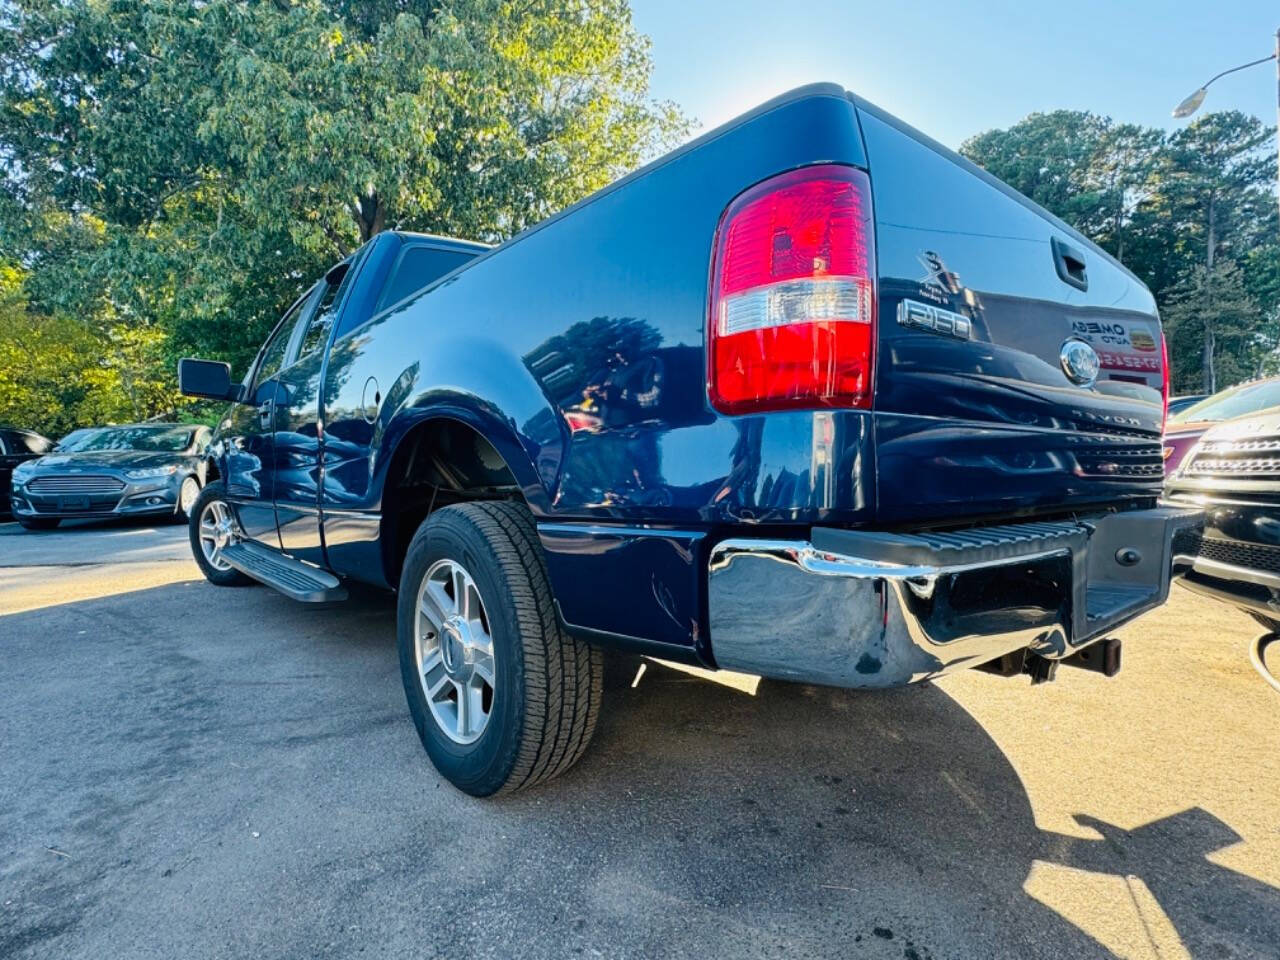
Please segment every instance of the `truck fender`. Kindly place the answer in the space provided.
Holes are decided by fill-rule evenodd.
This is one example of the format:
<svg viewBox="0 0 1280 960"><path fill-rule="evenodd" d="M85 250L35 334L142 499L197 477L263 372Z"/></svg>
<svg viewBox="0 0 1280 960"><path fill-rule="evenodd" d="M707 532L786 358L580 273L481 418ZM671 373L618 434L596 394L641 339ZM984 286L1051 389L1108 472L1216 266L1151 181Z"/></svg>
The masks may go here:
<svg viewBox="0 0 1280 960"><path fill-rule="evenodd" d="M372 479L376 494L375 502L381 502L389 468L402 441L424 422L442 417L457 420L472 428L490 443L509 467L535 517L550 513L568 433L563 417L553 408L523 363L506 345L484 337L461 337L429 345L429 362L418 361L406 368L388 388L385 405L390 411L374 444L375 462Z"/></svg>

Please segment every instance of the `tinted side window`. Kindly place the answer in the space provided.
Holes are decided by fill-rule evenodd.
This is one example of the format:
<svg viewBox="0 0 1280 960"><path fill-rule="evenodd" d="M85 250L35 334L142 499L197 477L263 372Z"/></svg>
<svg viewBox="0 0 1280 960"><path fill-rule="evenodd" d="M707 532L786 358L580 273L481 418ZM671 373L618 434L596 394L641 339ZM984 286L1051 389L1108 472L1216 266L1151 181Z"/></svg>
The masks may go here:
<svg viewBox="0 0 1280 960"><path fill-rule="evenodd" d="M12 435L0 430L0 456L6 456L10 451L11 447L16 454L17 448L13 442Z"/></svg>
<svg viewBox="0 0 1280 960"><path fill-rule="evenodd" d="M409 246L401 253L385 286L374 312L387 308L474 258L477 254L463 251L438 249L418 244Z"/></svg>
<svg viewBox="0 0 1280 960"><path fill-rule="evenodd" d="M286 322L279 327L265 348L261 363L258 369L256 383L259 384L273 376L279 371L293 330L293 323Z"/></svg>
<svg viewBox="0 0 1280 960"><path fill-rule="evenodd" d="M305 333L298 356L300 359L323 347L328 338L328 333L333 324L346 292L357 271L353 260L337 285L326 284L320 300Z"/></svg>
<svg viewBox="0 0 1280 960"><path fill-rule="evenodd" d="M263 355L255 376L255 388L280 370L295 328L301 317L307 314L307 308L314 300L314 291L299 300L284 317L264 349Z"/></svg>

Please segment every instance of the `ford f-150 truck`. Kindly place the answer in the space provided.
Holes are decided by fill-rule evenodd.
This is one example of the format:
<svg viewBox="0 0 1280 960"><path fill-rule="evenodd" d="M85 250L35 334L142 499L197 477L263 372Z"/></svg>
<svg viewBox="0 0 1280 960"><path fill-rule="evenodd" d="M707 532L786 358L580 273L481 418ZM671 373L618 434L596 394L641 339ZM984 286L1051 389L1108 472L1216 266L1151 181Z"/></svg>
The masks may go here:
<svg viewBox="0 0 1280 960"><path fill-rule="evenodd" d="M1047 681L1061 662L1113 674L1120 652L1111 630L1166 599L1173 570L1172 536L1201 522L1196 509L1159 503L1167 372L1154 300L1142 283L1077 232L959 157L838 86L814 85L774 99L496 247L388 231L331 269L286 312L240 384L224 363L181 361L184 393L233 401L215 436L190 528L195 560L216 585L260 580L301 601L340 600L350 579L397 591L399 655L410 712L431 761L459 789L479 796L540 782L569 768L585 750L600 709L605 648L795 681L851 687L897 686L970 666Z"/></svg>

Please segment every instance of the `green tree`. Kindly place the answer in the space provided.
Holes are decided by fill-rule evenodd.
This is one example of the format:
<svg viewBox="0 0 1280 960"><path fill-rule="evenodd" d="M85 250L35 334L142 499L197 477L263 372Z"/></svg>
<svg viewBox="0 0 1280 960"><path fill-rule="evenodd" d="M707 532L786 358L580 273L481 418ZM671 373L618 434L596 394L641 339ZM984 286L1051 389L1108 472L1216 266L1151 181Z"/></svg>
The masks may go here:
<svg viewBox="0 0 1280 960"><path fill-rule="evenodd" d="M1233 383L1257 375L1260 356L1258 338L1265 333L1261 327L1258 307L1247 291L1242 270L1231 260L1219 259L1212 269L1202 265L1195 266L1186 278L1168 293L1162 312L1171 355L1171 383L1175 392L1215 392L1219 383Z"/></svg>
<svg viewBox="0 0 1280 960"><path fill-rule="evenodd" d="M146 411L173 403L172 360L188 351L223 357L242 369L279 311L328 266L380 230L399 227L499 241L621 175L683 136L689 125L672 106L648 99L648 41L633 29L626 0L390 0L365 4L318 0L97 3L86 0L21 0L0 5L0 255L30 269L26 287L38 312L75 316L120 350L121 380Z"/></svg>
<svg viewBox="0 0 1280 960"><path fill-rule="evenodd" d="M31 309L24 290L24 271L12 265L0 265L0 422L35 428L56 437L87 422L109 422L136 419L147 403L155 403L156 383L134 379L138 352L149 346L137 340L136 332L124 331L105 343L89 326L65 315L43 315Z"/></svg>
<svg viewBox="0 0 1280 960"><path fill-rule="evenodd" d="M1033 113L1006 130L992 130L972 137L959 147L962 154L1030 198L1091 236L1100 232L1107 222L1103 193L1098 188L1097 160L1112 129L1111 120L1088 112L1060 110L1047 113Z"/></svg>
<svg viewBox="0 0 1280 960"><path fill-rule="evenodd" d="M1218 270L1221 259L1239 262L1265 237L1274 241L1274 157L1268 149L1274 135L1258 119L1234 111L1207 114L1169 137L1161 157L1159 187L1153 201L1167 210L1163 225L1170 262L1185 264L1177 287L1178 295L1199 287L1203 311L1207 311L1202 323L1201 360L1204 390L1214 393L1219 387L1215 354L1221 318L1229 318L1238 306L1251 303L1237 269ZM1250 315L1241 322L1259 324L1262 319L1255 304Z"/></svg>

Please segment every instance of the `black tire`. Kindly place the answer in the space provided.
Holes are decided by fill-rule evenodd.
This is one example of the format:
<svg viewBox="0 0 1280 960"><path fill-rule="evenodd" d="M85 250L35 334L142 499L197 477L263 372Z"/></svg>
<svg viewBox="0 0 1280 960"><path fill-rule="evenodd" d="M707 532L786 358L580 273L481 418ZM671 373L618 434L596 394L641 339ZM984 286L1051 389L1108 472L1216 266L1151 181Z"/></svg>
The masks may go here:
<svg viewBox="0 0 1280 960"><path fill-rule="evenodd" d="M1280 633L1280 620L1274 619L1260 613L1249 611L1245 611L1256 621L1272 633Z"/></svg>
<svg viewBox="0 0 1280 960"><path fill-rule="evenodd" d="M187 522L191 547L195 561L203 574L209 582L219 586L245 586L256 582L244 574L233 568L219 569L211 564L205 555L200 542L200 520L206 509L216 501L226 503L225 485L216 481L208 484L202 489L193 506Z"/></svg>
<svg viewBox="0 0 1280 960"><path fill-rule="evenodd" d="M583 754L594 732L602 697L603 666L600 652L567 633L559 622L533 519L524 506L506 502L477 502L441 508L421 524L408 548L400 582L397 617L398 642L403 681L409 708L424 748L438 771L459 789L476 797L514 791L551 779L569 769ZM486 613L496 675L488 721L476 741L462 745L446 735L431 712L418 672L415 650L418 592L430 567L443 559L463 565L473 579Z"/></svg>
<svg viewBox="0 0 1280 960"><path fill-rule="evenodd" d="M194 500L189 511L184 511L182 505L184 489L190 485L194 485L197 501L200 488L199 478L193 474L184 478L179 486L175 508L175 522L189 523L192 514L196 512Z"/></svg>
<svg viewBox="0 0 1280 960"><path fill-rule="evenodd" d="M51 530L59 526L61 518L37 517L18 517L17 519L20 526L29 531L44 531Z"/></svg>

